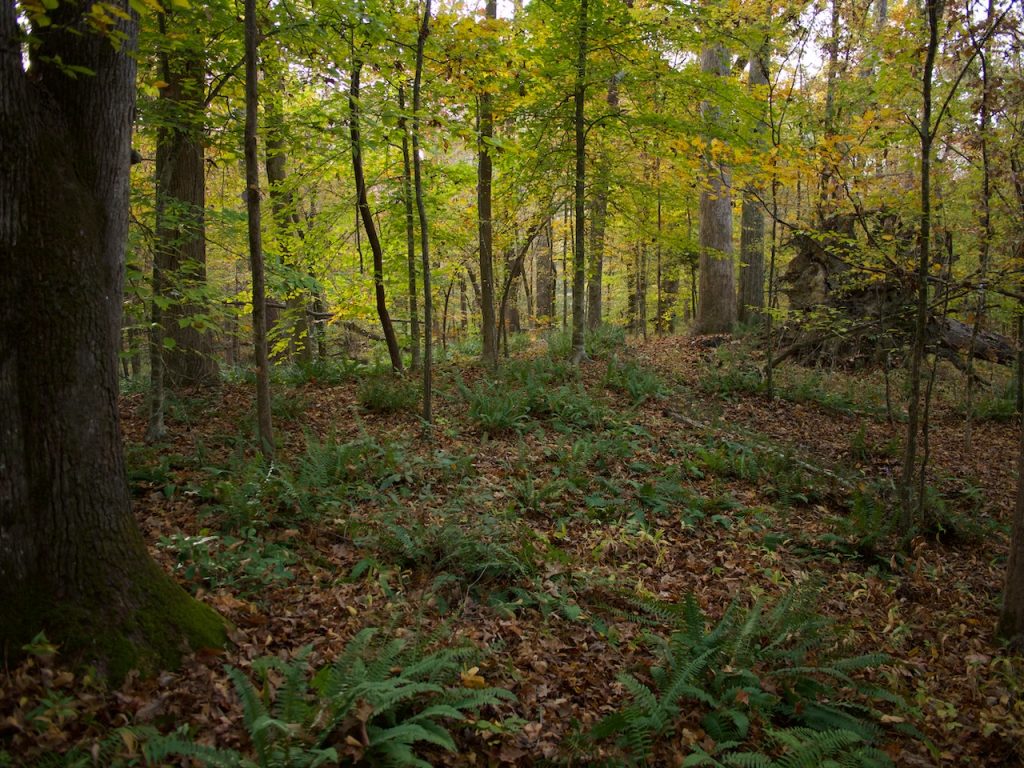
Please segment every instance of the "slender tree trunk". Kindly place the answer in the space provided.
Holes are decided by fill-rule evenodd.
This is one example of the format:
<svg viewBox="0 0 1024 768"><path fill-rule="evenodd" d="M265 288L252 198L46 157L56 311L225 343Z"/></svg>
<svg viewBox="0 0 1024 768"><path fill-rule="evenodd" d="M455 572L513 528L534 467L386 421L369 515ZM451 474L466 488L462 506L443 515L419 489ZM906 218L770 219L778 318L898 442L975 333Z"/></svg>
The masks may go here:
<svg viewBox="0 0 1024 768"><path fill-rule="evenodd" d="M459 328L460 328L459 338L465 339L466 331L468 326L469 308L465 277L459 276L459 296L460 318Z"/></svg>
<svg viewBox="0 0 1024 768"><path fill-rule="evenodd" d="M603 268L609 190L611 173L610 160L606 153L601 153L595 165L590 233L590 262L588 292L587 325L589 329L595 329L601 325L603 316L602 301ZM609 79L606 100L610 112L617 112L619 105L619 92L617 75Z"/></svg>
<svg viewBox="0 0 1024 768"><path fill-rule="evenodd" d="M255 0L245 0L245 101L246 107L244 155L245 159L249 254L252 277L252 313L256 385L257 428L261 451L268 461L274 457L274 444L270 397L264 262L262 244L258 149L257 145L259 88L258 79L259 35Z"/></svg>
<svg viewBox="0 0 1024 768"><path fill-rule="evenodd" d="M764 187L750 185L744 194L741 216L741 262L739 275L738 320L743 323L757 318L764 306L764 240L765 228L763 203ZM753 90L768 84L766 44L750 58L749 85ZM755 143L761 144L765 126L763 120L759 120L755 135Z"/></svg>
<svg viewBox="0 0 1024 768"><path fill-rule="evenodd" d="M824 136L827 146L819 182L818 218L822 227L830 221L834 207L835 192L834 187L834 178L836 173L835 162L830 155L832 151L831 140L836 135L836 91L839 78L839 40L841 28L840 0L832 0L829 39L825 46L829 57L826 66L826 84L824 126Z"/></svg>
<svg viewBox="0 0 1024 768"><path fill-rule="evenodd" d="M700 197L700 286L694 333L730 333L736 320L736 296L734 282L730 172L725 163L709 156L703 161L708 178ZM701 71L721 77L728 75L727 54L721 44L703 49ZM713 126L720 120L720 113L709 101L701 106L706 125Z"/></svg>
<svg viewBox="0 0 1024 768"><path fill-rule="evenodd" d="M1009 558L1007 563L1006 576L1001 609L996 632L998 637L1009 642L1017 653L1024 647L1024 431L1020 431L1018 445L1017 469L1018 477L1017 492L1013 518Z"/></svg>
<svg viewBox="0 0 1024 768"><path fill-rule="evenodd" d="M413 160L415 195L419 222L424 296L424 320L425 332L424 336L423 387L423 420L429 426L432 422L432 318L431 269L429 251L429 234L423 187L419 146L422 74L425 44L430 32L431 0L425 0L423 16L417 40L415 73L413 88L413 120L411 137Z"/></svg>
<svg viewBox="0 0 1024 768"><path fill-rule="evenodd" d="M569 226L569 207L566 205L562 215L562 330L568 329L569 303L569 271L568 266L569 238L569 234L571 230ZM575 253L574 247L572 252Z"/></svg>
<svg viewBox="0 0 1024 768"><path fill-rule="evenodd" d="M150 311L150 325L148 333L148 346L150 365L150 384L147 403L148 419L146 441L150 443L162 441L167 433L164 417L166 396L165 389L164 340L162 310L164 295L162 260L155 251L153 260ZM157 194L156 199L156 220L161 220L165 203L164 196Z"/></svg>
<svg viewBox="0 0 1024 768"><path fill-rule="evenodd" d="M549 325L554 314L554 303L555 275L550 220L542 231L540 241L535 255L536 269L536 277L535 302L537 319L545 326Z"/></svg>
<svg viewBox="0 0 1024 768"><path fill-rule="evenodd" d="M575 231L572 334L570 360L576 366L586 358L585 339L586 328L585 321L585 277L585 203L586 181L586 138L585 109L588 43L588 0L580 0L578 27L576 72L574 92L575 174L574 187Z"/></svg>
<svg viewBox="0 0 1024 768"><path fill-rule="evenodd" d="M493 261L493 228L492 195L493 168L491 156L491 142L494 136L492 95L484 90L479 96L479 131L477 179L478 228L482 324L482 359L485 365L493 367L498 363L498 342L495 312L495 281ZM497 19L497 0L486 0L485 17L490 20Z"/></svg>
<svg viewBox="0 0 1024 768"><path fill-rule="evenodd" d="M906 534L913 528L915 508L914 481L917 470L918 433L920 426L922 364L925 352L928 306L928 280L931 255L931 158L934 135L932 123L932 91L934 66L938 48L938 34L941 9L940 0L925 0L925 10L929 35L922 78L922 113L918 128L920 141L920 207L919 258L917 272L917 302L909 374L908 418L899 490L901 507L899 527Z"/></svg>
<svg viewBox="0 0 1024 768"><path fill-rule="evenodd" d="M48 11L50 26L33 25L30 71L24 71L18 3L0 2L0 252L0 319L5 333L0 365L0 625L0 651L6 659L19 656L22 645L43 629L69 660L91 663L117 681L132 667L149 671L176 663L183 638L194 648L224 644L223 622L209 609L192 599L152 562L132 514L122 453L118 406L117 351L120 338L124 256L128 230L130 134L135 95L135 17L127 2L112 2L117 15L108 35L99 35L88 22L94 3L62 3ZM89 68L93 74L72 79L61 68L61 61Z"/></svg>
<svg viewBox="0 0 1024 768"><path fill-rule="evenodd" d="M987 309L986 289L988 278L991 244L994 233L991 218L991 174L989 145L991 117L990 110L990 82L987 50L984 44L978 54L981 72L981 99L979 119L979 136L982 165L982 184L979 214L981 238L978 248L978 258L979 262L977 295L967 362L966 385L966 410L964 430L965 447L968 452L972 450L972 425L975 387L974 362L976 344ZM990 24L994 17L993 1L989 0L987 19Z"/></svg>
<svg viewBox="0 0 1024 768"><path fill-rule="evenodd" d="M360 126L360 77L362 62L353 48L353 57L349 96L349 118L352 159L357 195L357 207L373 256L373 273L377 314L379 318L389 353L392 369L399 373L404 369L397 337L387 307L383 273L383 251L369 203L363 165ZM429 320L426 327L429 336Z"/></svg>
<svg viewBox="0 0 1024 768"><path fill-rule="evenodd" d="M407 122L404 114L406 106L404 86L399 85L398 90L399 107L402 114L399 122L402 134L403 176L403 201L405 209L405 225L409 296L411 366L414 370L420 367L420 331L417 292L415 239L414 198L412 186L412 174L409 147L409 134Z"/></svg>

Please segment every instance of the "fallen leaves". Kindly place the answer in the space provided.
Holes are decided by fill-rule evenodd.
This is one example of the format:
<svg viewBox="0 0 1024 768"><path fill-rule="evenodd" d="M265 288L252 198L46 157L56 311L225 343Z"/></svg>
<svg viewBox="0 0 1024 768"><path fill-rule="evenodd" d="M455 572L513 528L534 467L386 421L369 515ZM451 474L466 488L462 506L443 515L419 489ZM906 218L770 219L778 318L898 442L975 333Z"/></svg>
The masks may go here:
<svg viewBox="0 0 1024 768"><path fill-rule="evenodd" d="M437 451L467 458L465 476L431 469L429 503L394 495L415 516L430 516L448 504L463 503L476 513L512 510L531 535L543 605L511 600L503 613L465 585L456 589L444 616L438 616L429 576L401 567L351 580L352 570L366 555L351 532L381 514L370 500L350 515L334 510L315 524L281 526L275 537L301 557L294 580L244 598L228 588L209 590L203 598L230 620L233 646L222 653L197 652L177 671L150 681L131 678L116 692L61 667L61 658L42 648L23 665L0 673L0 747L17 756L66 751L76 745L89 753L111 730L128 724L187 724L203 742L246 749L237 700L222 668L228 664L248 671L260 656L291 658L307 647L311 663L329 662L362 627L391 625L433 632L445 622L444 638L460 637L492 652L486 670L468 665L453 682L475 691L497 684L515 692L519 700L458 733L459 754L430 754L435 765L524 765L566 757L566 738L614 711L623 696L614 679L621 672L643 670L650 661L639 626L625 619L620 595L629 592L675 601L692 592L709 615L718 616L735 597L774 591L816 575L828 582L821 609L848 627L851 639L863 652L886 651L895 659L883 674L921 713L912 720L935 745L935 754L909 738L886 746L899 766L1006 766L1023 740L1019 665L1005 658L990 640L1006 542L1000 534L953 548L920 539L909 562L872 565L849 557L829 558L798 548L809 537L830 532L828 520L846 509L844 492L833 491L809 504L779 505L761 482L714 475L686 476L686 487L703 499L728 498L737 503L718 516L685 526L675 514L647 514L642 524L616 518L618 506L586 508L587 493L564 490L530 509L518 509L514 480L550 481L573 441L551 429L492 439L482 450L458 399L437 403L447 429L435 432L435 444L412 443L407 459L430 458ZM708 426L747 436L828 468L859 466L883 477L893 461L879 452L853 461L850 436L863 424L865 445L881 447L899 435L900 425L830 412L817 406L738 395L723 400L705 394L673 403L673 412L685 411L687 422L665 415L663 404L651 401L634 410L621 395L606 395L636 427L634 455L624 460L601 456L581 470L580 483L618 483L629 498L630 462L684 472L687 446L705 444ZM957 416L938 413L931 438L935 468L950 478L972 477L998 516L1010 509L1013 472L1007 461L1016 434L1006 424L975 423L975 454L964 455ZM302 452L307 432L349 440L368 432L383 444L415 434L414 416L352 416L356 386L305 386L300 393L312 406L300 419L282 424L285 456ZM225 386L219 406L191 429L175 429L167 452L191 457L202 444L213 465L234 451L233 435L250 408L250 394L242 387ZM136 494L136 514L149 541L178 532L200 535L203 499L153 486ZM710 352L683 337L653 340L635 351L671 381L694 387ZM680 722L674 743L661 745L658 765L673 765L689 746L715 747L696 722ZM145 429L138 395L124 399L126 439L141 442ZM340 747L355 759L365 746L358 717L343 727ZM588 391L602 392L603 362L581 369ZM173 471L173 486L184 489L195 479L185 467ZM168 551L154 547L154 555L170 571L175 564ZM885 713L883 724L905 725L905 715ZM124 752L137 752L139 745L120 731ZM507 718L519 728L495 725Z"/></svg>

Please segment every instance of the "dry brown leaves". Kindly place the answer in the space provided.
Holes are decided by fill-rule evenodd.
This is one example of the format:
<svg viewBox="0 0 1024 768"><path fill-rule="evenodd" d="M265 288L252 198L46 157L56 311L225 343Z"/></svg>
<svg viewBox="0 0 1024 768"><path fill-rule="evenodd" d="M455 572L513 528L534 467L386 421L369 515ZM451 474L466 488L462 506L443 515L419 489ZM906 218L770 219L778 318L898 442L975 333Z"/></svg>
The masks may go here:
<svg viewBox="0 0 1024 768"><path fill-rule="evenodd" d="M479 667L463 671L463 685L505 685L519 701L488 717L516 716L523 724L512 733L469 727L454 731L461 748L457 754L430 753L438 765L526 765L563 756L565 736L590 726L622 704L624 693L614 680L621 670L642 674L649 659L635 626L610 609L618 586L675 601L692 592L711 615L719 615L732 599L756 592L775 593L812 575L824 575L827 586L821 609L847 628L862 652L885 651L895 659L883 675L922 713L917 723L934 745L931 750L909 739L887 746L899 766L1002 766L1020 754L1019 670L1003 657L991 639L1007 543L1001 535L952 547L921 538L906 563L890 573L855 560L814 558L793 542L827 532L826 516L843 505L836 492L814 503L776 511L758 483L710 477L692 484L700 491L723 487L747 508L758 508L782 543L766 548L763 530L746 524L688 526L652 516L646 536L578 515L556 524L541 508L524 514L537 536L565 554L565 563L546 563L545 587L581 610L576 620L530 607L513 613L495 611L465 593L446 618L449 634L493 651ZM188 657L180 669L146 681L133 676L114 692L61 666L59 656L34 658L0 676L0 746L20 759L91 744L114 726L147 723L166 729L185 723L205 743L245 749L248 741L224 665L248 669L254 659L270 654L288 658L309 646L311 665L327 662L364 626L398 626L428 633L442 621L423 607L422 579L407 573L391 595L372 580L353 582L345 577L363 555L352 540L328 525L306 525L285 534L301 541L304 563L293 568L296 579L251 601L224 590L200 595L233 623L232 646L223 653ZM307 432L346 439L365 431L382 441L399 437L425 455L437 449L473 453L480 489L489 490L497 508L508 504L510 479L523 462L540 476L551 471L545 452L557 438L548 432L491 439L483 450L458 398L440 398L433 446L414 438L420 430L414 415L373 416L357 412L354 385L324 387L309 383L295 393L309 404L302 418L282 424L287 455L301 452ZM864 425L865 440L877 446L900 436L901 425L832 413L818 406L737 396L712 403L675 402L672 407L706 419L706 406L721 415L720 424L758 434L828 467L860 467L880 477L894 468L884 455L865 462L850 454L851 434ZM987 422L975 425L975 452L964 455L956 414L940 413L933 417L932 462L937 474L954 484L959 477L980 485L989 509L1007 520L1015 480L1010 460L1017 435L1011 427ZM249 391L225 385L208 411L192 424L171 424L171 452L192 456L200 441L214 464L231 449L217 435L236 435L252 407ZM150 543L173 532L197 533L201 527L196 499L155 489L136 498L136 514ZM695 387L713 352L689 338L655 339L633 351L671 382ZM637 458L655 466L670 463L667 446L702 442L708 435L665 414L664 403L649 402L628 417L651 435L638 446ZM660 747L659 760L673 764L689 745L707 738L696 721L682 723L674 742ZM141 397L127 397L122 405L126 441L140 442L145 430ZM583 375L590 391L600 392L603 362L586 365ZM437 477L432 491L441 499L453 489ZM170 570L170 554L154 545L153 554ZM626 410L625 399L604 393L614 408Z"/></svg>

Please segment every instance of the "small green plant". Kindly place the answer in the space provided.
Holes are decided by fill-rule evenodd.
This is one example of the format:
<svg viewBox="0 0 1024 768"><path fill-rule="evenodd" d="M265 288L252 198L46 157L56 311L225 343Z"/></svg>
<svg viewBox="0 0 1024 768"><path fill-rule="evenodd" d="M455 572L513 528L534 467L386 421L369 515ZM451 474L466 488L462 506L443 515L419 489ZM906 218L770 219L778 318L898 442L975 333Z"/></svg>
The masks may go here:
<svg viewBox="0 0 1024 768"><path fill-rule="evenodd" d="M731 476L750 481L755 481L761 477L761 469L758 455L752 447L745 444L723 440L719 441L709 440L705 445L697 448L695 452L698 460L708 473L714 476Z"/></svg>
<svg viewBox="0 0 1024 768"><path fill-rule="evenodd" d="M304 653L290 663L271 656L253 662L256 684L237 668L227 668L241 703L255 759L233 750L217 749L197 744L181 733L153 740L146 746L147 759L158 763L173 755L195 758L210 768L311 768L342 763L371 766L418 766L429 768L430 764L416 753L418 744L429 744L453 752L457 750L448 725L474 716L481 710L515 698L503 688L467 687L481 678L467 668L480 654L470 646L432 651L401 638L381 643L376 629L365 629L356 635L334 663L312 671Z"/></svg>
<svg viewBox="0 0 1024 768"><path fill-rule="evenodd" d="M603 324L597 328L587 331L584 341L586 353L590 358L604 359L625 347L626 332L624 327L607 324ZM564 360L568 358L571 351L571 332L567 330L551 331L545 338L548 346L548 356L555 360Z"/></svg>
<svg viewBox="0 0 1024 768"><path fill-rule="evenodd" d="M363 437L341 443L332 435L322 440L311 434L307 434L305 452L298 457L293 470L289 473L283 467L278 474L278 481L283 489L281 493L289 508L306 518L315 518L336 512L344 506L380 497L384 493L405 488L413 478L412 465L403 446L395 442L380 443L371 437Z"/></svg>
<svg viewBox="0 0 1024 768"><path fill-rule="evenodd" d="M626 328L605 323L594 329L588 331L585 337L585 345L588 356L599 359L604 359L624 348L626 341Z"/></svg>
<svg viewBox="0 0 1024 768"><path fill-rule="evenodd" d="M609 361L604 380L605 386L611 389L622 392L628 396L634 405L639 405L648 399L664 397L665 388L657 374L653 371L631 360L620 362L614 355Z"/></svg>
<svg viewBox="0 0 1024 768"><path fill-rule="evenodd" d="M469 406L469 417L486 434L495 435L521 429L526 423L528 416L528 407L523 397L517 392L495 384L480 384L471 389L460 381L456 383L460 393Z"/></svg>
<svg viewBox="0 0 1024 768"><path fill-rule="evenodd" d="M301 361L293 365L274 368L277 380L288 386L299 386L307 383L325 386L336 386L356 379L360 374L364 374L366 366L358 361L343 358L339 360L332 360L319 358L310 362Z"/></svg>
<svg viewBox="0 0 1024 768"><path fill-rule="evenodd" d="M681 474L678 470L670 470L645 480L636 486L635 498L643 507L655 515L662 516L676 512L683 521L692 524L704 517L703 499L700 495L684 484Z"/></svg>
<svg viewBox="0 0 1024 768"><path fill-rule="evenodd" d="M819 594L806 586L792 590L772 606L762 599L746 611L734 601L717 625L708 630L708 619L691 595L682 605L637 600L643 622L652 617L672 628L668 638L651 634L660 661L649 669L649 683L627 673L617 678L632 700L627 706L600 722L591 733L593 740L614 739L629 764L643 763L653 755L656 743L669 741L685 708L700 707L701 725L715 743L710 749L697 743L683 765L773 766L771 753L783 752L780 765L814 767L832 763L817 761L814 756L847 766L892 766L886 754L875 748L884 733L876 703L903 707L902 699L864 680L856 674L889 661L885 655L847 656L829 622L812 610ZM766 753L752 748L762 746L751 742L760 733L772 733L777 746Z"/></svg>
<svg viewBox="0 0 1024 768"><path fill-rule="evenodd" d="M420 402L421 394L417 386L408 380L387 371L370 373L361 380L357 392L357 400L363 408L370 412L384 414L415 410Z"/></svg>
<svg viewBox="0 0 1024 768"><path fill-rule="evenodd" d="M582 383L563 385L547 392L542 404L538 404L539 411L538 416L548 416L565 427L598 430L604 426L608 418L607 408L592 398Z"/></svg>
<svg viewBox="0 0 1024 768"><path fill-rule="evenodd" d="M503 519L490 515L475 516L471 525L466 521L454 519L424 520L389 514L375 524L371 530L357 539L356 543L370 553L354 567L350 577L359 578L376 569L383 586L390 589L390 579L395 572L416 571L430 575L450 574L463 584L477 588L514 583L533 572L534 567L525 528L516 521ZM387 570L387 564L394 564L395 569Z"/></svg>
<svg viewBox="0 0 1024 768"><path fill-rule="evenodd" d="M972 405L972 417L978 420L1009 421L1017 417L1015 385L1011 382L1002 387L998 387L991 389L979 389ZM968 406L964 403L959 406L960 413L966 413Z"/></svg>
<svg viewBox="0 0 1024 768"><path fill-rule="evenodd" d="M872 457L873 451L867 440L866 433L866 425L862 422L851 438L849 452L851 457L859 462L867 461Z"/></svg>
<svg viewBox="0 0 1024 768"><path fill-rule="evenodd" d="M159 546L172 552L177 558L177 568L187 583L209 589L228 587L241 596L254 597L270 586L278 586L294 578L290 568L296 561L294 554L285 546L261 539L253 528L242 532L241 537L212 535L189 536L177 534L159 539Z"/></svg>
<svg viewBox="0 0 1024 768"><path fill-rule="evenodd" d="M274 419L278 421L295 421L309 410L309 400L293 391L290 392L276 392L272 395L271 404L271 411Z"/></svg>

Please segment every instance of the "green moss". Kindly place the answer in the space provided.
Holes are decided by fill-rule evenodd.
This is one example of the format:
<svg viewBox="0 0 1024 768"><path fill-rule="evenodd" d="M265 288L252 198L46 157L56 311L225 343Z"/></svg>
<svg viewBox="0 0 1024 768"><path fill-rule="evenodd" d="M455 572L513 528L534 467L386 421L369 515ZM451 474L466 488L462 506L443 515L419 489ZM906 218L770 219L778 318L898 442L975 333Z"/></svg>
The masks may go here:
<svg viewBox="0 0 1024 768"><path fill-rule="evenodd" d="M145 675L177 666L185 653L206 648L223 648L227 642L225 620L209 607L191 597L154 563L146 561L124 595L115 600L107 599L100 593L94 599L56 602L42 588L22 590L17 599L9 603L0 622L0 642L10 657L17 658L22 645L43 630L50 641L59 645L61 655L75 664L93 665L117 686L129 671L138 670Z"/></svg>

